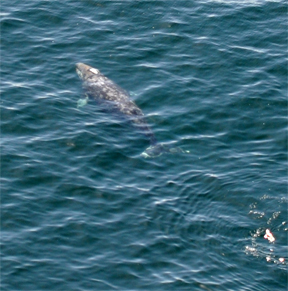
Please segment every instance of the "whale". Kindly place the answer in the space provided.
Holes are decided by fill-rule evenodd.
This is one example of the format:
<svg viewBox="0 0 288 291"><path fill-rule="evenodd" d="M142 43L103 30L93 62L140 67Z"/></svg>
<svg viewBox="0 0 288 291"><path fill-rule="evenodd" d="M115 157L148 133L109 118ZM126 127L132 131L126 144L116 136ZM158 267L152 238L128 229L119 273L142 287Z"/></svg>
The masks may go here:
<svg viewBox="0 0 288 291"><path fill-rule="evenodd" d="M145 158L160 156L165 152L175 152L175 150L169 149L157 142L156 138L148 124L142 111L131 98L128 92L115 83L107 77L102 74L99 70L84 63L76 63L76 72L82 81L82 85L85 93L85 97L78 100L78 107L84 106L89 100L95 100L98 104L105 105L106 111L117 113L129 119L136 128L140 129L148 139L151 145L140 155Z"/></svg>

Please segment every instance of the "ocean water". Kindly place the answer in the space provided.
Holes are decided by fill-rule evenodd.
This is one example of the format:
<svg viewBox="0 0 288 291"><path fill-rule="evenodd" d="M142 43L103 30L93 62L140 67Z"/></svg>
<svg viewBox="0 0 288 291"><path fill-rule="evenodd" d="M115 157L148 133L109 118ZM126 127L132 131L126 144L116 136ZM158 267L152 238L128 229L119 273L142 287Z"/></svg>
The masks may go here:
<svg viewBox="0 0 288 291"><path fill-rule="evenodd" d="M3 0L1 7L1 290L122 290L286 290L288 252L287 179L287 1L168 1L46 1L42 0L28 1ZM139 156L149 145L148 140L127 123L119 121L116 116L102 112L93 101L77 109L77 101L84 93L74 68L78 61L95 67L130 93L132 98L145 114L148 122L160 143L181 148L187 153L164 154L151 160ZM268 228L275 238L273 242L263 238Z"/></svg>

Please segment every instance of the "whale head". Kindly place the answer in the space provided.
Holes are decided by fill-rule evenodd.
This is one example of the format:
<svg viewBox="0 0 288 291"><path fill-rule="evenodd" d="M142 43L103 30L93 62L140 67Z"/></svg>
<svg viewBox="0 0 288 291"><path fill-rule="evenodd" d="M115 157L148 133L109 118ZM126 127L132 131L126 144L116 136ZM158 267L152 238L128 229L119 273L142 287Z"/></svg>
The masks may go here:
<svg viewBox="0 0 288 291"><path fill-rule="evenodd" d="M92 77L96 76L101 74L99 70L83 63L77 63L76 66L76 71L78 75L81 80L86 81Z"/></svg>

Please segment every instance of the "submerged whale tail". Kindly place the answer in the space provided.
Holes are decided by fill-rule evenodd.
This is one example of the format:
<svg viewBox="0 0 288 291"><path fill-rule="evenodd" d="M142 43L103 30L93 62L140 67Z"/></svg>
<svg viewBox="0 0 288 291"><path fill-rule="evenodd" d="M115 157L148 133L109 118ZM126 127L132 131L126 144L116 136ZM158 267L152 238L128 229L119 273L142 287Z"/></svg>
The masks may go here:
<svg viewBox="0 0 288 291"><path fill-rule="evenodd" d="M149 146L140 156L144 157L145 158L154 158L159 156L165 153L189 153L189 151L186 151L182 149L179 147L172 148L166 145L160 144L161 143L156 143L156 144Z"/></svg>

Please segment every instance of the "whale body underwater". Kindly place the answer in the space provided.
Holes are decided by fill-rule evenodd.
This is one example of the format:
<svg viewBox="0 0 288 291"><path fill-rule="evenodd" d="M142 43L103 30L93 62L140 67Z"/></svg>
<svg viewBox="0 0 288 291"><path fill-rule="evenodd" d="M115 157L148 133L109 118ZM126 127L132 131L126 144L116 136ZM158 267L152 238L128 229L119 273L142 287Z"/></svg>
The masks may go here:
<svg viewBox="0 0 288 291"><path fill-rule="evenodd" d="M85 105L89 99L94 100L101 104L105 104L105 108L109 109L108 111L120 113L122 115L128 118L136 128L140 129L148 138L150 142L150 146L140 155L145 158L158 156L165 152L184 152L178 148L170 149L163 145L157 142L155 136L146 121L142 111L131 99L129 94L123 89L111 80L105 76L97 69L83 63L76 63L76 71L79 77L83 82L83 88L85 91L86 98L81 98L78 102L78 107Z"/></svg>

